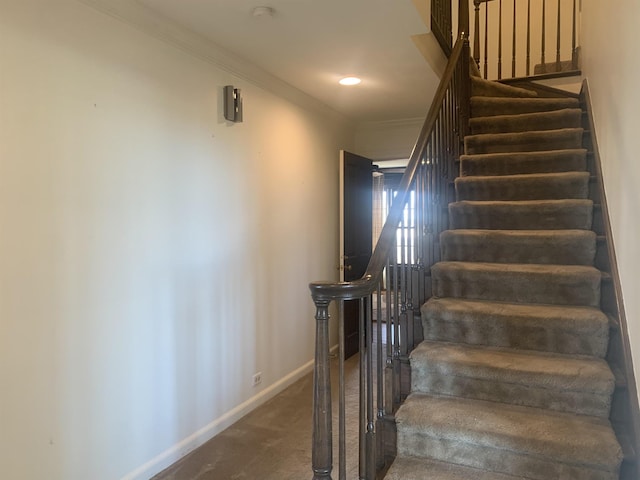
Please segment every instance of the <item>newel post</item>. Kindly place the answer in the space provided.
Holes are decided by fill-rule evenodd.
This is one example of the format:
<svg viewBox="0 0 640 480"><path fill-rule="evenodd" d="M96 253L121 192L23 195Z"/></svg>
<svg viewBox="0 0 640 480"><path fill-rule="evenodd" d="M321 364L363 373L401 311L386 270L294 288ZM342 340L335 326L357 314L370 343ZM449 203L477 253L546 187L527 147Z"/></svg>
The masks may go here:
<svg viewBox="0 0 640 480"><path fill-rule="evenodd" d="M469 10L469 0L459 0L458 13L458 38L463 37L467 39L469 38L470 27Z"/></svg>
<svg viewBox="0 0 640 480"><path fill-rule="evenodd" d="M473 53L473 57L478 67L480 64L480 8L481 0L474 0L474 30Z"/></svg>
<svg viewBox="0 0 640 480"><path fill-rule="evenodd" d="M469 0L459 0L459 19L458 32L459 38L463 40L463 44L461 70L461 78L462 82L459 101L460 101L460 137L461 143L468 132L469 128L471 87L470 70L471 53L469 43L470 30L469 9Z"/></svg>
<svg viewBox="0 0 640 480"><path fill-rule="evenodd" d="M332 425L330 364L329 351L329 317L328 308L331 300L313 298L316 306L316 336L313 393L313 423L312 446L312 458L313 480L331 480L332 462Z"/></svg>

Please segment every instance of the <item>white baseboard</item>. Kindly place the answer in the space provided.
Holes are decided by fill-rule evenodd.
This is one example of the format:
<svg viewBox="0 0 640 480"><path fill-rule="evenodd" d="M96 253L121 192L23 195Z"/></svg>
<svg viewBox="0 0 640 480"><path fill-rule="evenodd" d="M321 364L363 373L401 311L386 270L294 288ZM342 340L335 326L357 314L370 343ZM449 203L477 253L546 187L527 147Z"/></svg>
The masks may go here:
<svg viewBox="0 0 640 480"><path fill-rule="evenodd" d="M165 451L140 467L121 478L121 480L148 480L212 438L255 409L313 370L314 361L311 360L278 381L210 423ZM337 350L337 346L331 349L333 354Z"/></svg>

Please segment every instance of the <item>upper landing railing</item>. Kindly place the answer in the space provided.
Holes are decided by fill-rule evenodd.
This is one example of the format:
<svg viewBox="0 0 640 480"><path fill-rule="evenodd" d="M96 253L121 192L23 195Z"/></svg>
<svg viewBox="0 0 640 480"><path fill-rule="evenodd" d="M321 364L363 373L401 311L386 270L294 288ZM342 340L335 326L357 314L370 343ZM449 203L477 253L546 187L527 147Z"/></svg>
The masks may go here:
<svg viewBox="0 0 640 480"><path fill-rule="evenodd" d="M578 70L578 59L577 4L576 0L474 0L474 10L473 55L484 77L498 79L574 71Z"/></svg>
<svg viewBox="0 0 640 480"><path fill-rule="evenodd" d="M473 47L473 56L483 77L491 79L501 79L573 72L579 71L579 6L577 0L473 0L472 13L473 22L470 26L470 36ZM451 44L451 0L430 0L432 16L431 28L446 54Z"/></svg>

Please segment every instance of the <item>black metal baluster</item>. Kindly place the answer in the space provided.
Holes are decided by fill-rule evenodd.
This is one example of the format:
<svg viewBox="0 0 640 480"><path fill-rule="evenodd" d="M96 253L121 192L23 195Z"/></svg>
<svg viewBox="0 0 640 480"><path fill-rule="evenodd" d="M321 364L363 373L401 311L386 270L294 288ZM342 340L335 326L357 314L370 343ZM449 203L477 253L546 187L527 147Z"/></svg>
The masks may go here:
<svg viewBox="0 0 640 480"><path fill-rule="evenodd" d="M338 300L338 312L339 324L338 328L339 342L339 350L338 354L339 360L339 480L346 480L346 404L345 381L344 356L345 345L344 326L344 300Z"/></svg>
<svg viewBox="0 0 640 480"><path fill-rule="evenodd" d="M531 0L527 0L527 28L526 51L526 76L530 76L530 58L531 36Z"/></svg>
<svg viewBox="0 0 640 480"><path fill-rule="evenodd" d="M375 422L376 416L374 412L374 398L373 389L374 385L373 374L374 370L373 347L372 296L364 298L365 310L365 327L364 340L365 348L364 353L366 364L366 429L366 480L375 480L375 471L376 460L375 456L376 450L376 435Z"/></svg>
<svg viewBox="0 0 640 480"><path fill-rule="evenodd" d="M561 4L560 0L557 0L557 33L556 66L556 71L559 72L561 71L561 53L560 55L561 47Z"/></svg>
<svg viewBox="0 0 640 480"><path fill-rule="evenodd" d="M502 78L502 0L499 0L499 15L498 22L499 20L498 37L498 67L497 78L500 79Z"/></svg>
<svg viewBox="0 0 640 480"><path fill-rule="evenodd" d="M516 77L516 33L517 29L516 20L516 0L513 0L513 21L512 44L512 77Z"/></svg>
<svg viewBox="0 0 640 480"><path fill-rule="evenodd" d="M546 34L546 0L543 0L542 5L542 32L541 43L542 41L541 48L541 63L542 73L546 73L545 58Z"/></svg>
<svg viewBox="0 0 640 480"><path fill-rule="evenodd" d="M376 430L377 441L376 444L376 470L381 469L384 465L384 417L385 413L384 406L384 387L383 376L384 372L383 351L383 330L382 326L383 322L382 312L383 308L382 299L382 294L383 282L382 278L378 284L376 295L377 312L376 319L376 334L377 338L376 347L376 367L377 407Z"/></svg>
<svg viewBox="0 0 640 480"><path fill-rule="evenodd" d="M480 8L481 0L474 0L474 51L473 56L477 66L480 67Z"/></svg>
<svg viewBox="0 0 640 480"><path fill-rule="evenodd" d="M489 57L488 48L488 38L489 38L488 34L489 14L488 16L489 8L489 3L485 1L485 26L484 57L484 78L487 79L488 77L488 55Z"/></svg>
<svg viewBox="0 0 640 480"><path fill-rule="evenodd" d="M367 362L365 349L366 347L365 339L366 335L365 324L365 302L363 298L359 299L359 371L360 372L359 379L359 479L367 479L367 400L366 396L367 390Z"/></svg>
<svg viewBox="0 0 640 480"><path fill-rule="evenodd" d="M573 0L572 21L572 69L577 71L578 65L578 57L577 44L576 46L577 40L577 32L576 23L577 21L576 0Z"/></svg>

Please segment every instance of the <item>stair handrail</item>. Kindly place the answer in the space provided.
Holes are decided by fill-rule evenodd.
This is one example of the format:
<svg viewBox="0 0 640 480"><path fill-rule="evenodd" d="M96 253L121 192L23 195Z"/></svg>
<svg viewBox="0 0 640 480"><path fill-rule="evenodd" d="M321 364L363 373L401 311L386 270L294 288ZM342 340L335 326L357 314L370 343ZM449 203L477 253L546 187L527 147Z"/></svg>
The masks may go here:
<svg viewBox="0 0 640 480"><path fill-rule="evenodd" d="M418 166L428 138L435 124L441 104L463 50L465 41L469 47L469 26L468 8L460 8L459 29L460 35L453 49L446 68L435 94L430 108L412 151L410 158L398 188L398 193L394 200L364 275L358 280L347 282L337 282L319 281L311 282L309 286L314 300L334 300L341 299L346 300L360 298L373 292L382 274L389 252L394 245L397 226L400 222L403 211L408 199L409 186L415 178ZM469 108L470 84L466 87L466 99L460 102L462 107ZM460 6L468 6L468 0L460 0ZM466 110L463 114L468 120L470 111Z"/></svg>
<svg viewBox="0 0 640 480"><path fill-rule="evenodd" d="M316 308L316 334L313 397L312 465L314 480L330 480L333 467L333 459L329 329L329 304L338 300L340 345L339 479L346 479L344 374L343 301L360 299L360 326L367 329L360 336L361 355L360 386L360 437L359 479L373 480L384 465L388 450L381 434L376 438L376 433L394 412L401 400L400 385L400 355L407 357L412 347L412 336L402 333L404 343L400 344L400 328L387 327L387 335L395 335L395 343L387 351L386 370L382 373L382 349L380 320L378 324L377 356L378 366L376 381L372 378L374 353L365 344L365 336L370 342L373 337L371 314L371 304L363 301L377 291L379 305L384 278L383 271L394 278L395 292L392 296L394 315L387 309L387 325L394 320L398 326L398 317L415 308L424 298L424 293L414 305L407 290L412 288L403 285L404 293L398 290L398 278L402 272L404 282L411 283L405 262L400 271L396 254L398 229L409 200L411 187L418 181L426 184L425 172L430 163L446 164L446 172L450 171L459 152L468 127L471 89L469 75L471 56L469 44L469 0L459 0L458 37L422 128L413 149L388 215L364 275L358 280L347 282L318 281L310 283L311 296ZM429 261L413 266L425 273L435 262L433 254L428 254ZM443 177L438 186L438 191L451 180L439 166L435 173ZM373 414L374 384L378 391L378 412ZM440 217L436 222L435 235L444 229ZM382 396L385 408L379 408ZM454 113L444 112L445 106ZM391 379L385 374L393 371ZM399 297L404 299L399 307ZM428 247L434 251L433 243ZM428 289L420 283L422 290Z"/></svg>

